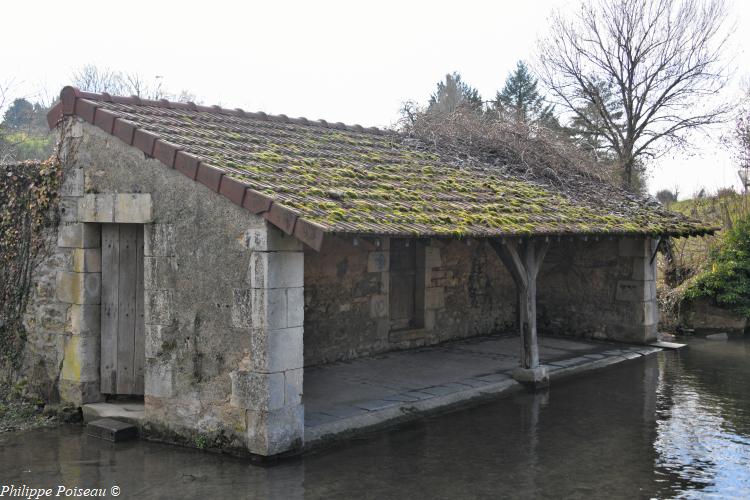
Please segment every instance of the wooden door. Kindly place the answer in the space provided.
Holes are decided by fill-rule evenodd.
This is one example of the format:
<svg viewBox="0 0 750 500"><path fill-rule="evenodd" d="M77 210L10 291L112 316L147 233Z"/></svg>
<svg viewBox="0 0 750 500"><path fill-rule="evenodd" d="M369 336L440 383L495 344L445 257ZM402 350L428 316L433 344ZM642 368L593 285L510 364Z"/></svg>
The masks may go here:
<svg viewBox="0 0 750 500"><path fill-rule="evenodd" d="M392 239L390 245L390 318L392 331L412 328L416 326L415 302L416 284L416 245L413 240L405 239Z"/></svg>
<svg viewBox="0 0 750 500"><path fill-rule="evenodd" d="M144 387L145 337L143 287L143 226L135 224L102 224L102 277L101 300L101 392L107 394L130 395L144 395Z"/></svg>

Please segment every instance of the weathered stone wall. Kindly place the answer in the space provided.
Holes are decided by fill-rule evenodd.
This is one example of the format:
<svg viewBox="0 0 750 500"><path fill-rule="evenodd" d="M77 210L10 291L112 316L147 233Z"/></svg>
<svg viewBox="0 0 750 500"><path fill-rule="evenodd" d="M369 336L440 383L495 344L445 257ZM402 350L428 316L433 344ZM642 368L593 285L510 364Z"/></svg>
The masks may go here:
<svg viewBox="0 0 750 500"><path fill-rule="evenodd" d="M327 238L320 252L305 251L305 362L307 366L370 355L391 350L438 343L452 339L501 332L514 333L516 328L517 300L513 281L496 254L486 243L477 240L459 241L425 240L425 328L409 332L389 332L388 303L388 239L368 240L343 238ZM630 238L625 240L586 241L582 239L553 241L540 271L538 286L538 328L543 333L638 342L651 341L655 336L657 315L653 269L650 260L651 240Z"/></svg>
<svg viewBox="0 0 750 500"><path fill-rule="evenodd" d="M78 404L104 400L99 391L100 335L101 223L144 223L145 408L149 432L190 443L199 437L209 445L269 455L301 445L303 432L302 377L303 258L300 243L268 225L264 219L244 209L93 126L76 120L64 149L75 152L68 157L61 209L64 216L56 235L50 235L51 253L36 275L36 287L27 316L30 337L25 356L27 373L38 372L37 378L60 391L60 399Z"/></svg>
<svg viewBox="0 0 750 500"><path fill-rule="evenodd" d="M66 323L69 306L59 301L56 296L56 275L58 269L69 268L73 253L68 249L57 249L57 228L51 228L45 231L44 257L34 271L33 278L34 283L24 317L24 324L27 334L20 373L16 377L26 383L26 389L30 394L49 402L56 403L60 400L58 384L67 337Z"/></svg>
<svg viewBox="0 0 750 500"><path fill-rule="evenodd" d="M642 343L655 340L658 316L654 275L655 271L652 260L654 241L648 238L624 238L595 241L582 239L553 241L538 276L538 330L542 333L547 333Z"/></svg>
<svg viewBox="0 0 750 500"><path fill-rule="evenodd" d="M72 288L77 283L78 272L98 272L95 250L89 249L100 245L89 227L75 224L77 217L77 201L84 193L82 170L64 164L64 176L60 191L61 198L59 207L60 227L47 229L45 236L44 257L33 274L34 285L24 318L27 335L20 377L27 382L29 392L50 402L66 401L79 404L87 399L86 391L90 388L89 380L91 374L78 362L81 352L99 348L91 344L98 341L98 324L90 331L85 323L81 329L81 318L86 287ZM96 277L86 282L97 290ZM80 134L82 129L76 126L75 133ZM61 278L68 287L60 287ZM99 398L98 391L94 391L93 398Z"/></svg>
<svg viewBox="0 0 750 500"><path fill-rule="evenodd" d="M679 328L694 330L699 333L714 333L719 332L738 333L742 333L746 330L748 322L747 318L729 309L719 307L712 303L710 298L699 298L698 299L684 300L679 304L678 323Z"/></svg>
<svg viewBox="0 0 750 500"><path fill-rule="evenodd" d="M359 357L386 351L433 344L453 339L511 330L515 322L516 298L513 282L499 259L488 245L473 240L461 241L419 240L424 247L424 276L424 327L404 332L390 332L389 311L389 281L388 237L376 240L359 238L355 246L353 238L328 237L320 252L305 250L305 364L309 366L332 361Z"/></svg>

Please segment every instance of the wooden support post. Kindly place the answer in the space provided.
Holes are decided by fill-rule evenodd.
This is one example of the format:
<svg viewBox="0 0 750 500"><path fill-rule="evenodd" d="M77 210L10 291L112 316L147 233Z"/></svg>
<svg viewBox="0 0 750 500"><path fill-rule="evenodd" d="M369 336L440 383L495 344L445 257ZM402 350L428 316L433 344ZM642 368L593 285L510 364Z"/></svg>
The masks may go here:
<svg viewBox="0 0 750 500"><path fill-rule="evenodd" d="M520 377L537 385L546 383L546 371L540 369L537 337L536 290L536 279L545 255L549 247L549 240L536 241L534 238L522 243L502 242L490 240L491 245L510 273L516 285L518 296L519 318L519 328L521 336L521 346L520 369L533 372L530 374L520 374Z"/></svg>

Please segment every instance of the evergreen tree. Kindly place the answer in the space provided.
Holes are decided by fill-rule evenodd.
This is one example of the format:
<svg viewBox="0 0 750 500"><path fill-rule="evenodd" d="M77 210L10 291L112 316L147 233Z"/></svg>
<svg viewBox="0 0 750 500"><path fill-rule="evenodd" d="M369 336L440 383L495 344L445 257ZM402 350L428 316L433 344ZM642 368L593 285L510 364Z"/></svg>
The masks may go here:
<svg viewBox="0 0 750 500"><path fill-rule="evenodd" d="M601 158L608 157L614 161L615 156L611 151L608 140L604 135L605 131L604 122L600 108L605 109L607 114L612 117L614 128L621 130L622 126L616 123L623 118L623 112L618 107L617 91L614 84L600 79L594 81L590 86L588 93L595 95L596 99L582 107L576 109L576 113L571 120L568 129L569 134L583 149L594 152Z"/></svg>
<svg viewBox="0 0 750 500"><path fill-rule="evenodd" d="M27 128L33 120L35 111L33 104L24 98L16 98L6 111L3 118L3 125L10 129L18 129Z"/></svg>
<svg viewBox="0 0 750 500"><path fill-rule="evenodd" d="M457 71L446 75L444 82L438 82L436 92L431 95L428 106L428 112L439 113L451 113L460 109L480 112L483 107L483 101L478 91L466 83L462 81L460 74Z"/></svg>
<svg viewBox="0 0 750 500"><path fill-rule="evenodd" d="M544 98L540 94L537 88L538 82L531 73L527 65L522 61L518 61L516 69L508 75L502 91L497 92L493 107L499 114L504 115L521 122L529 123L537 123L552 128L556 128L560 125L553 113L553 106L545 104Z"/></svg>

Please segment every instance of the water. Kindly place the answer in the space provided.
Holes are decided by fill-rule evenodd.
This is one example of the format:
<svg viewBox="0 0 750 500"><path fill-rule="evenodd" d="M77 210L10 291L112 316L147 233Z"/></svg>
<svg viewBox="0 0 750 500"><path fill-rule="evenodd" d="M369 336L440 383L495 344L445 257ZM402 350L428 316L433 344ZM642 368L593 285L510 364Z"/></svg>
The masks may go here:
<svg viewBox="0 0 750 500"><path fill-rule="evenodd" d="M556 382L547 395L522 394L481 406L423 420L391 431L380 432L298 459L284 461L271 466L257 466L247 461L154 443L140 442L112 444L84 436L80 427L73 426L0 436L0 484L40 486L121 487L121 498L343 498L372 499L403 498L750 498L750 339L733 339L725 343L695 339L687 351L661 353L572 379Z"/></svg>

